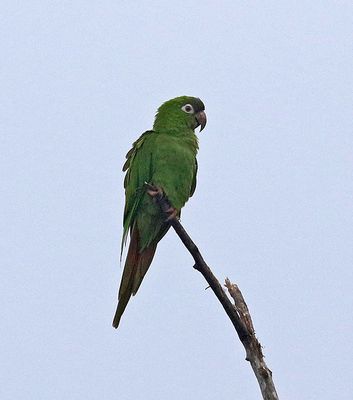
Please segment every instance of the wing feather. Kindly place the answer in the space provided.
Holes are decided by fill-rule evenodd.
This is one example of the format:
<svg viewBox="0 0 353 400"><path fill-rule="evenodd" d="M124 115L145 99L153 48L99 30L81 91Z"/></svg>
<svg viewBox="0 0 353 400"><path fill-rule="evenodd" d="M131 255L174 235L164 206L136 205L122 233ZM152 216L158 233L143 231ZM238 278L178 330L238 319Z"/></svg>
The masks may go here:
<svg viewBox="0 0 353 400"><path fill-rule="evenodd" d="M192 197L194 193L196 188L197 179L198 165L196 157L195 160L195 165L193 179L190 192L190 197Z"/></svg>
<svg viewBox="0 0 353 400"><path fill-rule="evenodd" d="M151 154L147 151L143 151L147 140L154 131L146 131L134 142L132 147L126 155L126 161L123 166L123 170L126 173L124 181L125 195L125 203L123 223L123 234L121 246L121 255L125 244L126 244L128 232L133 225L136 217L137 210L145 192L144 187L145 182L148 182L151 178Z"/></svg>

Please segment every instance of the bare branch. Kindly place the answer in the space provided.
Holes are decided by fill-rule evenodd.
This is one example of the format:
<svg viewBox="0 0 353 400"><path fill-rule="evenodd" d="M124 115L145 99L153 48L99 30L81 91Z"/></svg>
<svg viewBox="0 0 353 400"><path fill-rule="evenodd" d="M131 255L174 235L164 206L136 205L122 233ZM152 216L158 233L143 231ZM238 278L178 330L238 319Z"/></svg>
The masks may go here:
<svg viewBox="0 0 353 400"><path fill-rule="evenodd" d="M225 284L231 297L234 299L234 305L232 304L223 288L206 263L197 247L176 217L169 220L169 221L183 243L192 256L195 262L194 268L200 272L204 277L220 302L232 323L246 351L246 360L249 361L257 379L261 390L262 396L264 400L278 400L278 396L272 378L272 373L265 363L261 345L256 338L252 320L247 306L240 290L237 285L230 282L227 277ZM167 215L167 211L170 210L170 205L167 199L162 195L156 197L156 200L160 206L162 211Z"/></svg>
<svg viewBox="0 0 353 400"><path fill-rule="evenodd" d="M245 343L243 342L246 352L246 360L250 362L255 375L257 379L262 393L263 399L268 400L278 400L278 396L272 378L272 372L267 366L264 360L264 356L262 352L262 347L255 335L252 319L249 310L242 294L239 288L236 284L229 282L231 281L226 277L225 284L231 297L233 298L235 307L240 318L249 333L249 340Z"/></svg>

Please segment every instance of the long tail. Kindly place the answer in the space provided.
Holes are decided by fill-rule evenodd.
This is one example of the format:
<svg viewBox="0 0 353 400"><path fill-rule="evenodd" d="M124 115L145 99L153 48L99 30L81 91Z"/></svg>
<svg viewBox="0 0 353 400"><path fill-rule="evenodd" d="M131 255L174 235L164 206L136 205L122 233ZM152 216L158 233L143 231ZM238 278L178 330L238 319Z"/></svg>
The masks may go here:
<svg viewBox="0 0 353 400"><path fill-rule="evenodd" d="M139 233L136 225L132 230L132 232L128 252L126 259L122 278L119 290L117 309L113 321L113 327L117 328L119 325L121 317L132 295L135 295L152 261L156 248L157 244L152 244L141 252L139 252Z"/></svg>

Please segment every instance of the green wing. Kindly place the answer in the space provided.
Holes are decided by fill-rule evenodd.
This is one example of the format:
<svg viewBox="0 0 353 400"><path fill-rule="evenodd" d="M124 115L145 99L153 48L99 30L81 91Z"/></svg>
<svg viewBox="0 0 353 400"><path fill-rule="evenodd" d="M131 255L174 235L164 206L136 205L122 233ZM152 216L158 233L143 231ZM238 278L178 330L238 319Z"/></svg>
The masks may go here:
<svg viewBox="0 0 353 400"><path fill-rule="evenodd" d="M125 196L125 203L123 223L123 234L121 246L121 253L126 242L129 229L132 227L135 220L138 208L145 192L144 186L145 182L149 182L152 174L152 153L141 151L149 135L153 134L153 131L147 131L141 135L139 139L134 142L131 150L127 153L126 158L127 159L122 170L127 173L124 180Z"/></svg>
<svg viewBox="0 0 353 400"><path fill-rule="evenodd" d="M197 178L198 166L197 160L195 157L195 166L193 179L190 192L190 197L192 197L195 191L196 187L197 180L196 176Z"/></svg>

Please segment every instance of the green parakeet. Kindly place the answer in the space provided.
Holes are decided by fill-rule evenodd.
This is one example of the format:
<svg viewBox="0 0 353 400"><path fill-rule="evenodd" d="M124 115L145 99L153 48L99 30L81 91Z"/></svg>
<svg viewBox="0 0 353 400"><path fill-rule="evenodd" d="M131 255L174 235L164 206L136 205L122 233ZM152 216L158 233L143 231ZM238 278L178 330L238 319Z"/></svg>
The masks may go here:
<svg viewBox="0 0 353 400"><path fill-rule="evenodd" d="M193 130L200 125L200 131L206 126L206 117L204 103L199 99L194 97L182 96L167 101L158 109L152 130L144 132L126 155L127 159L122 169L126 172L124 183L125 191L125 207L124 211L122 249L130 231L130 242L118 295L118 304L113 323L113 327L117 328L131 295L135 295L152 261L158 243L170 228L170 221L161 211L154 198L155 194L162 193L167 197L171 206L170 211L170 218L180 215L180 210L193 194L196 186L198 139Z"/></svg>

